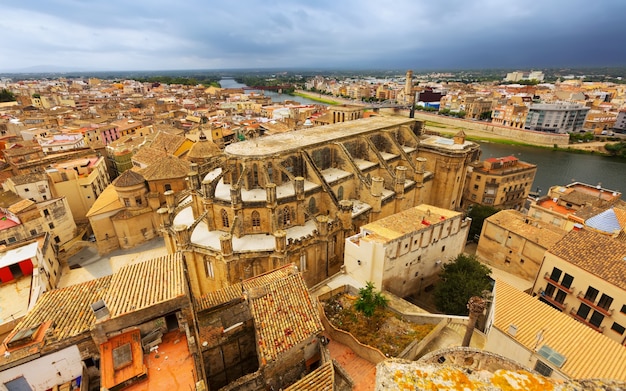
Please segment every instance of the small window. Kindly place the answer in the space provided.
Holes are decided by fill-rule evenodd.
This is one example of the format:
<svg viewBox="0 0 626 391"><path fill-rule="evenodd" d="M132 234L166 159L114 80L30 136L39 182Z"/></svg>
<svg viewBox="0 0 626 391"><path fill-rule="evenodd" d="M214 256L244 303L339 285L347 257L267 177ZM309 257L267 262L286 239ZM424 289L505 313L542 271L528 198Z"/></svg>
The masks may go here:
<svg viewBox="0 0 626 391"><path fill-rule="evenodd" d="M164 184L164 190L167 191L172 190L172 188L170 184Z"/></svg>
<svg viewBox="0 0 626 391"><path fill-rule="evenodd" d="M229 226L229 217L227 212L223 209L221 211L222 225L224 228L228 228Z"/></svg>
<svg viewBox="0 0 626 391"><path fill-rule="evenodd" d="M55 236L54 239L55 243L58 243L56 244L60 243L61 240L60 240L59 236Z"/></svg>
<svg viewBox="0 0 626 391"><path fill-rule="evenodd" d="M538 359L535 365L534 370L542 375L547 377L551 376L551 375L553 371L548 365L539 360Z"/></svg>
<svg viewBox="0 0 626 391"><path fill-rule="evenodd" d="M442 246L442 247L441 251L444 252L445 250L445 246Z"/></svg>
<svg viewBox="0 0 626 391"><path fill-rule="evenodd" d="M574 277L566 273L565 274L561 283L564 287L569 288L571 287Z"/></svg>
<svg viewBox="0 0 626 391"><path fill-rule="evenodd" d="M29 192L29 188L24 188L25 193L26 192Z"/></svg>
<svg viewBox="0 0 626 391"><path fill-rule="evenodd" d="M52 223L52 222L48 224L50 229L54 229L55 228L54 223Z"/></svg>
<svg viewBox="0 0 626 391"><path fill-rule="evenodd" d="M253 230L260 230L261 224L260 215L258 211L253 211L252 214L251 218L252 220L252 226Z"/></svg>
<svg viewBox="0 0 626 391"><path fill-rule="evenodd" d="M48 210L46 209L44 209L43 212L45 217L48 217L50 214Z"/></svg>
<svg viewBox="0 0 626 391"><path fill-rule="evenodd" d="M37 235L37 231L36 229L32 229L31 231L30 229L30 235Z"/></svg>
<svg viewBox="0 0 626 391"><path fill-rule="evenodd" d="M16 242L16 238L14 237L10 237L9 239L8 237L8 242L10 243L14 243Z"/></svg>
<svg viewBox="0 0 626 391"><path fill-rule="evenodd" d="M123 198L124 205L125 207L129 207L131 206L130 199L128 198Z"/></svg>
<svg viewBox="0 0 626 391"><path fill-rule="evenodd" d="M622 305L620 312L624 314L626 314L626 304Z"/></svg>
<svg viewBox="0 0 626 391"><path fill-rule="evenodd" d="M611 328L611 329L621 335L623 335L626 330L626 328L623 326L615 322L614 322Z"/></svg>
<svg viewBox="0 0 626 391"><path fill-rule="evenodd" d="M141 206L142 204L142 197L136 197L135 199L136 205Z"/></svg>

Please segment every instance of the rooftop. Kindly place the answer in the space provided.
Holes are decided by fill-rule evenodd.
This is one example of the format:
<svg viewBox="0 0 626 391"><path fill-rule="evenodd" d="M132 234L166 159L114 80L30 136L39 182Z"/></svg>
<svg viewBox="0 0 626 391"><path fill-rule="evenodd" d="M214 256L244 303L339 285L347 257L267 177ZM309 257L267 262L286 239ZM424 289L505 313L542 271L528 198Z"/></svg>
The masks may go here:
<svg viewBox="0 0 626 391"><path fill-rule="evenodd" d="M532 297L498 280L495 285L494 296L494 327L507 334L510 324L517 325L517 333L513 338L521 345L532 352L537 346L537 336L540 332L542 336L542 345L547 345L567 358L561 369L564 374L574 379L589 379L593 378L612 379L626 381L626 349L618 343L586 326L564 313L560 312Z"/></svg>
<svg viewBox="0 0 626 391"><path fill-rule="evenodd" d="M549 248L555 244L566 235L567 231L561 229L551 224L530 219L520 212L513 210L502 210L486 219L490 222L496 224L520 236L532 241L545 249Z"/></svg>
<svg viewBox="0 0 626 391"><path fill-rule="evenodd" d="M620 288L626 291L626 243L603 234L597 233L591 230L586 229L569 231L558 243L548 249L548 252L582 269L587 271Z"/></svg>
<svg viewBox="0 0 626 391"><path fill-rule="evenodd" d="M462 215L458 212L436 207L431 205L422 204L415 207L367 224L361 227L361 232L366 232L371 234L367 236L367 240L385 242L393 241L407 234L429 228L431 225Z"/></svg>
<svg viewBox="0 0 626 391"><path fill-rule="evenodd" d="M405 118L389 117L372 117L366 119L362 119L305 129L258 138L228 145L224 152L228 155L244 157L256 157L261 158L268 155L281 154L300 149L324 144L334 140L361 135L383 128L389 128L403 125L412 126L415 120Z"/></svg>

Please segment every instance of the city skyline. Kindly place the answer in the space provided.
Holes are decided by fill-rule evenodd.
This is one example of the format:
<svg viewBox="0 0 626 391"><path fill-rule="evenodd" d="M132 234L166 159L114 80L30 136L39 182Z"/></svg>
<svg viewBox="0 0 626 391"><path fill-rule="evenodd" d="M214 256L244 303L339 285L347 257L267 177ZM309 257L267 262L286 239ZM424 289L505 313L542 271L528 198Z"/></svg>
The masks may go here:
<svg viewBox="0 0 626 391"><path fill-rule="evenodd" d="M0 58L0 72L134 70L235 69L290 67L428 69L581 67L588 66L626 66L626 53L618 48L618 38L626 35L626 26L619 19L626 9L626 2L615 0L593 3L578 0L520 4L512 1L479 0L470 3L453 0L444 2L398 1L391 10L374 1L319 1L309 4L278 0L267 4L250 1L205 3L196 0L174 5L168 2L139 0L131 3L122 3L118 0L94 3L64 0L21 2L11 0L3 4L3 54Z"/></svg>

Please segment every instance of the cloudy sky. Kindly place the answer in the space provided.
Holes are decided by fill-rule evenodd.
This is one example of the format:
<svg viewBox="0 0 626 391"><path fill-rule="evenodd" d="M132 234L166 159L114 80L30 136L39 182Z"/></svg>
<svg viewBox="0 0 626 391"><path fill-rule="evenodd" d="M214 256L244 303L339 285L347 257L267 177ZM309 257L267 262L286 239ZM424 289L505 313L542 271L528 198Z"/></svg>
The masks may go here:
<svg viewBox="0 0 626 391"><path fill-rule="evenodd" d="M373 0L208 0L2 0L0 7L0 72L47 68L51 70L145 70L255 68L375 68L416 69L525 68L626 65L626 21L626 0Z"/></svg>

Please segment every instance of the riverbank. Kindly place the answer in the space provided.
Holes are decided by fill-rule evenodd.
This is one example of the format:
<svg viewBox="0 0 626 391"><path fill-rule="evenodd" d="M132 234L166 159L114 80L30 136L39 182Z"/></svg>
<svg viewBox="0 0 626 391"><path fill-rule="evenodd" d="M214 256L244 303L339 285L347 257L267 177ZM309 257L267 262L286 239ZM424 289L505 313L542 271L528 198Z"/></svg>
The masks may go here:
<svg viewBox="0 0 626 391"><path fill-rule="evenodd" d="M323 95L325 94L313 93L308 91L300 90L296 90L293 94L301 97L327 104L332 105L343 105L341 104L358 105L354 101L333 96Z"/></svg>

